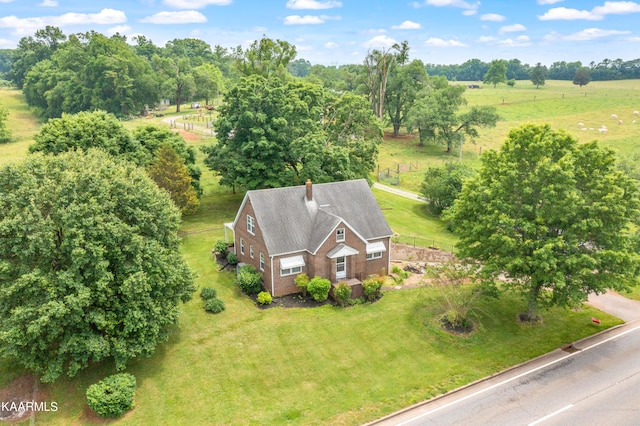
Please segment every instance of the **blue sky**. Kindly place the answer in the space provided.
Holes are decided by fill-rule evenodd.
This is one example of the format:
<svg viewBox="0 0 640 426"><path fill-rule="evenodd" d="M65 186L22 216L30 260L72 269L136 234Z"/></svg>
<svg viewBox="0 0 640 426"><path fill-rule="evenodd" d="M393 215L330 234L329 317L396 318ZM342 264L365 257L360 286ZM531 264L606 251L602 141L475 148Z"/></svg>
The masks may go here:
<svg viewBox="0 0 640 426"><path fill-rule="evenodd" d="M297 46L298 58L304 58L315 64L336 65L362 62L369 49L389 48L394 42L409 41L411 59L420 59L427 63L444 64L461 63L474 57L485 61L517 58L532 65L538 62L548 65L556 61L581 61L585 64L607 58L628 60L640 57L640 3L628 1L559 0L421 0L417 1L373 0L90 0L80 1L54 0L0 0L0 48L13 48L20 38L48 25L58 26L67 34L92 30L109 35L118 32L130 38L141 33L161 47L168 39L193 37L201 39L213 46L218 44L224 47L247 46L264 35L285 40Z"/></svg>

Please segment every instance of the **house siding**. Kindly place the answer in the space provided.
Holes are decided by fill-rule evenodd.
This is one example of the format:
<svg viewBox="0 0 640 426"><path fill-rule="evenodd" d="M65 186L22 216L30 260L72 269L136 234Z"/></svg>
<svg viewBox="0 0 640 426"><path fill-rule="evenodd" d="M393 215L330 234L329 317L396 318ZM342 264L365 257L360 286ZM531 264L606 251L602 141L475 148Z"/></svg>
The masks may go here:
<svg viewBox="0 0 640 426"><path fill-rule="evenodd" d="M336 272L336 259L328 259L327 254L339 244L344 244L360 252L355 255L346 257L346 279L356 278L363 279L366 272L365 268L366 256L366 243L347 226L342 221L336 228L345 228L345 239L341 242L336 241L335 229L332 232L318 250L312 262L314 275L329 279L332 283L337 281Z"/></svg>
<svg viewBox="0 0 640 426"><path fill-rule="evenodd" d="M388 268L390 256L390 237L383 238L374 240L370 240L369 243L374 243L380 241L384 243L386 250L382 253L382 257L380 259L376 259L366 260L365 275L379 275L383 276L389 274Z"/></svg>
<svg viewBox="0 0 640 426"><path fill-rule="evenodd" d="M302 268L301 273L305 273L310 276L308 270L308 252L299 252L297 253L293 253L281 256L275 256L273 265L274 271L274 294L272 294L274 297L297 293L300 292L300 288L296 287L295 280L298 274L293 274L285 276L280 276L280 259L299 255L303 257L305 264Z"/></svg>
<svg viewBox="0 0 640 426"><path fill-rule="evenodd" d="M271 263L264 240L261 228L261 224L257 220L255 212L249 198L243 208L238 217L238 221L234 230L234 241L235 247L240 247L240 238L244 239L245 253L243 254L237 249L238 262L252 265L262 273L264 286L267 291L271 292L272 285L271 280ZM246 222L247 214L254 218L254 235L248 232ZM264 271L260 271L260 252L264 255L265 260ZM254 255L252 260L250 256L250 246L253 246Z"/></svg>

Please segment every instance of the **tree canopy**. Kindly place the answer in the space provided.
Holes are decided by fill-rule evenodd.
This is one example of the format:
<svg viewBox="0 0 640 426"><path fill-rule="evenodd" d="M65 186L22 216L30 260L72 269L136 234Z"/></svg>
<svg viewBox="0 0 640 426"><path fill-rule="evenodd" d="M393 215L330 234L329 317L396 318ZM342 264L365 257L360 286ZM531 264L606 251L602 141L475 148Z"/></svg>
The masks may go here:
<svg viewBox="0 0 640 426"><path fill-rule="evenodd" d="M112 360L118 370L122 370L131 358L151 355L159 342L166 340L169 326L178 323L179 303L188 301L195 289L192 273L180 254L177 233L181 216L167 194L155 185L142 169L128 162L116 160L101 150L76 151L56 155L31 155L23 163L0 168L0 317L0 356L12 357L47 382L53 381L63 374L72 376L93 362Z"/></svg>
<svg viewBox="0 0 640 426"><path fill-rule="evenodd" d="M427 201L429 210L433 213L439 215L446 209L452 206L455 200L462 189L464 180L474 175L474 170L460 161L450 161L442 166L433 166L428 168L421 186L421 193Z"/></svg>
<svg viewBox="0 0 640 426"><path fill-rule="evenodd" d="M221 176L220 184L249 189L295 185L309 179L318 182L364 178L374 168L378 150L377 145L382 139L382 131L364 98L350 93L337 95L318 85L299 81L287 81L254 75L242 79L241 83L226 93L215 124L218 143L204 148L206 155L205 164Z"/></svg>
<svg viewBox="0 0 640 426"><path fill-rule="evenodd" d="M590 73L590 69L587 67L581 67L576 70L573 80L573 84L578 85L581 87L588 84L591 80Z"/></svg>
<svg viewBox="0 0 640 426"><path fill-rule="evenodd" d="M199 206L199 202L198 195L195 188L191 185L192 179L186 166L183 159L168 145L164 145L159 148L156 154L155 158L147 170L150 177L161 189L167 191L175 205L179 208L183 215L187 215L195 213Z"/></svg>
<svg viewBox="0 0 640 426"><path fill-rule="evenodd" d="M12 132L7 126L7 119L9 114L8 110L0 105L0 143L8 142L11 138Z"/></svg>
<svg viewBox="0 0 640 426"><path fill-rule="evenodd" d="M631 221L637 223L640 204L637 183L615 167L614 152L598 146L596 142L580 144L566 132L553 130L547 125L525 125L512 130L500 151L488 151L481 156L482 165L478 175L466 182L448 217L461 240L456 247L460 256L481 261L483 278L492 286L503 272L508 279L500 286L519 291L529 303L522 319L535 320L538 305L572 306L585 300L590 292L601 293L608 288L621 290L635 284L640 266L636 236L630 234L628 226Z"/></svg>
<svg viewBox="0 0 640 426"><path fill-rule="evenodd" d="M545 82L547 75L547 68L538 62L535 67L531 70L530 79L535 86L536 84L536 88L545 84Z"/></svg>
<svg viewBox="0 0 640 426"><path fill-rule="evenodd" d="M490 62L489 68L483 78L483 82L486 84L492 84L495 88L499 83L503 83L507 81L507 62L503 60L494 60Z"/></svg>

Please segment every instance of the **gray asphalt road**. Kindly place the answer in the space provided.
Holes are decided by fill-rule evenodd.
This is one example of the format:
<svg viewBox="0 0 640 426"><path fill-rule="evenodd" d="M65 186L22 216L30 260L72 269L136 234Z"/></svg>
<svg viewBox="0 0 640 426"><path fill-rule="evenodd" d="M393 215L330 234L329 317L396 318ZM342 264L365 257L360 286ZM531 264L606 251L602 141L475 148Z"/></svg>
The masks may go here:
<svg viewBox="0 0 640 426"><path fill-rule="evenodd" d="M377 424L390 425L596 425L640 425L640 320L573 344L577 351L570 353L558 350L524 365L479 383L386 419Z"/></svg>

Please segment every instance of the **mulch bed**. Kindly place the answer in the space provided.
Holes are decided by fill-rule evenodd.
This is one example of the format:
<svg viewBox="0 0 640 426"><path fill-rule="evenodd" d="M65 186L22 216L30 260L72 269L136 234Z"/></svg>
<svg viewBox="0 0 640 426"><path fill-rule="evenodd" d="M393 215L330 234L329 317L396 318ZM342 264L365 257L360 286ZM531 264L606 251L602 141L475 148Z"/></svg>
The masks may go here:
<svg viewBox="0 0 640 426"><path fill-rule="evenodd" d="M308 308L317 307L325 305L337 305L330 299L319 302L314 300L311 296L304 297L300 294L294 294L273 298L273 302L268 305L261 305L257 303L257 295L251 295L249 296L260 309L266 309L278 307L287 308Z"/></svg>

